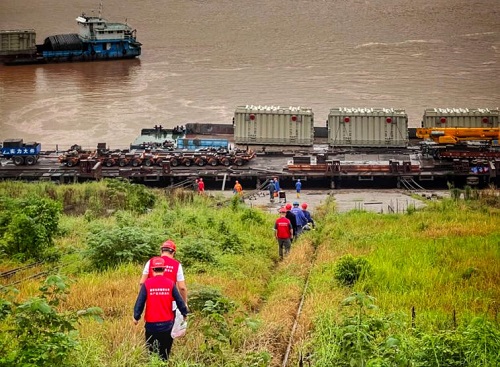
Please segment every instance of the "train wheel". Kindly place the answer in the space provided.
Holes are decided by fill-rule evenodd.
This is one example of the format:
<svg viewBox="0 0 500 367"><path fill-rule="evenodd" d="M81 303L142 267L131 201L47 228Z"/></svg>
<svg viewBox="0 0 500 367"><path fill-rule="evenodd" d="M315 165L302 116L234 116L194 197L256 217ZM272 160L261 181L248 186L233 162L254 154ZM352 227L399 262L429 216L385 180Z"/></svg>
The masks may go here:
<svg viewBox="0 0 500 367"><path fill-rule="evenodd" d="M14 164L17 166L23 165L24 163L24 158L21 156L14 156L13 159Z"/></svg>
<svg viewBox="0 0 500 367"><path fill-rule="evenodd" d="M179 166L179 160L176 158L171 158L170 161L171 166L175 167Z"/></svg>
<svg viewBox="0 0 500 367"><path fill-rule="evenodd" d="M230 162L231 163L229 158L226 157L222 159L221 163L225 166L228 167L226 166L230 166Z"/></svg>
<svg viewBox="0 0 500 367"><path fill-rule="evenodd" d="M217 158L210 158L208 162L211 166L217 166L218 164Z"/></svg>
<svg viewBox="0 0 500 367"><path fill-rule="evenodd" d="M197 165L201 167L205 165L206 163L205 159L201 158L197 158L195 162L196 164Z"/></svg>
<svg viewBox="0 0 500 367"><path fill-rule="evenodd" d="M36 157L32 156L27 156L25 159L25 163L30 166L35 164L36 162Z"/></svg>
<svg viewBox="0 0 500 367"><path fill-rule="evenodd" d="M119 161L119 165L120 167L124 167L127 166L128 163L126 159L120 159Z"/></svg>
<svg viewBox="0 0 500 367"><path fill-rule="evenodd" d="M238 159L235 159L234 163L238 166L242 166L244 162L243 161L241 158L236 158Z"/></svg>
<svg viewBox="0 0 500 367"><path fill-rule="evenodd" d="M187 167L190 167L192 164L192 160L188 158L186 158L183 163L185 163L183 164Z"/></svg>

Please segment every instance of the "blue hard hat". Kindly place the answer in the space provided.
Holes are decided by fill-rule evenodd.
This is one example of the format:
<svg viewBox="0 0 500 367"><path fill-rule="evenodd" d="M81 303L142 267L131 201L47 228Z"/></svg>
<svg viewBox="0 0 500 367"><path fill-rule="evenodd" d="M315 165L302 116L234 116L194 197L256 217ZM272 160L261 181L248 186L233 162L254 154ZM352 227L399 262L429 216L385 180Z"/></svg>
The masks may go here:
<svg viewBox="0 0 500 367"><path fill-rule="evenodd" d="M299 202L295 201L294 203L293 201L293 206L299 206Z"/></svg>

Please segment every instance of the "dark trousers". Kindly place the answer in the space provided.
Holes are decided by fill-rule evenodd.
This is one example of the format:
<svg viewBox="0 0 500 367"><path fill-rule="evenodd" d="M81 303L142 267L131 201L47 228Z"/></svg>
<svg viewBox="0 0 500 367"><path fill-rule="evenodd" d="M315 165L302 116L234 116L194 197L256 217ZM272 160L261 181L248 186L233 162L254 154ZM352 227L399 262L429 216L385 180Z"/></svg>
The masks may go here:
<svg viewBox="0 0 500 367"><path fill-rule="evenodd" d="M278 238L279 250L279 255L280 259L284 259L282 258L289 253L291 248L291 241L288 237L288 239L282 239Z"/></svg>
<svg viewBox="0 0 500 367"><path fill-rule="evenodd" d="M171 336L171 329L168 331L154 332L150 332L146 330L145 334L146 338L146 343L150 352L152 353L154 352L159 354L161 359L165 361L168 360L173 343L173 339Z"/></svg>

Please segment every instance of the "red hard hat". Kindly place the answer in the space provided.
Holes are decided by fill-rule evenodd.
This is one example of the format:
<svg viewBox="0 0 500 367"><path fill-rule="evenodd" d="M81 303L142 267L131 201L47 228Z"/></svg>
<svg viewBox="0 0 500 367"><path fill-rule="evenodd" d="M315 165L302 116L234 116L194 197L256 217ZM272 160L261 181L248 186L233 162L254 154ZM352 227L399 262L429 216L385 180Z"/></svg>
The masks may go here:
<svg viewBox="0 0 500 367"><path fill-rule="evenodd" d="M168 249L175 251L176 251L176 245L172 240L168 240L164 242L161 247L161 250Z"/></svg>
<svg viewBox="0 0 500 367"><path fill-rule="evenodd" d="M307 203L304 203L301 205L303 209L307 209L308 206Z"/></svg>
<svg viewBox="0 0 500 367"><path fill-rule="evenodd" d="M287 203L285 207L287 211L288 210L291 210L292 209L292 205L289 203Z"/></svg>
<svg viewBox="0 0 500 367"><path fill-rule="evenodd" d="M155 257L151 259L151 268L165 268L165 262L163 258L159 257Z"/></svg>

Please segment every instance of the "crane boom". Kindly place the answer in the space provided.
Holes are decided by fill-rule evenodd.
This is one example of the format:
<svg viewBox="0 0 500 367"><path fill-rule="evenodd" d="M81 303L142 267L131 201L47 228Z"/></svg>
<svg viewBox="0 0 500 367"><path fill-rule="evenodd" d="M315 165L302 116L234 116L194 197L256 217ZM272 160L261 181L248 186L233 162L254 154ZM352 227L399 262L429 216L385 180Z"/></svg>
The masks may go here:
<svg viewBox="0 0 500 367"><path fill-rule="evenodd" d="M499 140L500 136L500 128L416 128L416 137L423 139L430 139L439 144L457 144L472 141L484 141L491 142L494 140Z"/></svg>

